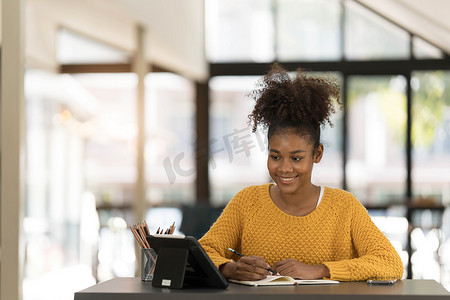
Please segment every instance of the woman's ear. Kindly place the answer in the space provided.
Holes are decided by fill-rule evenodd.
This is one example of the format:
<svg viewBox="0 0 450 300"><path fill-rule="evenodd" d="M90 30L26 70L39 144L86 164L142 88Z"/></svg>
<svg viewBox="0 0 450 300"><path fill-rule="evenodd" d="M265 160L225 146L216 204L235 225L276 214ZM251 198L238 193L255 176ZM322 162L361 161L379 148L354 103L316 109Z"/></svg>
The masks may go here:
<svg viewBox="0 0 450 300"><path fill-rule="evenodd" d="M319 144L319 146L315 149L314 154L314 163L319 163L321 160L323 155L324 149L324 148L323 144Z"/></svg>

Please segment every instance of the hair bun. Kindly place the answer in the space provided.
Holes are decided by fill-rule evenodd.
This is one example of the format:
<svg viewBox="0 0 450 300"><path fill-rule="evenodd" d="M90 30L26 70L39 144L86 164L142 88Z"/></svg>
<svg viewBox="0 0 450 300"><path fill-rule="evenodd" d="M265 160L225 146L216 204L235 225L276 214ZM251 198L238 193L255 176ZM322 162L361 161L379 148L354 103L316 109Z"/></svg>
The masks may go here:
<svg viewBox="0 0 450 300"><path fill-rule="evenodd" d="M336 99L336 104L341 105L339 100L340 92L339 84L334 80L324 77L314 76L308 75L299 68L296 74L291 77L287 71L275 62L267 74L258 82L257 87L252 93L252 96L256 101L253 111L249 116L249 120L252 126L254 132L260 124L264 128L269 127L272 122L283 122L299 124L309 124L315 126L323 125L328 122L333 127L330 117L335 111L335 105L332 99Z"/></svg>

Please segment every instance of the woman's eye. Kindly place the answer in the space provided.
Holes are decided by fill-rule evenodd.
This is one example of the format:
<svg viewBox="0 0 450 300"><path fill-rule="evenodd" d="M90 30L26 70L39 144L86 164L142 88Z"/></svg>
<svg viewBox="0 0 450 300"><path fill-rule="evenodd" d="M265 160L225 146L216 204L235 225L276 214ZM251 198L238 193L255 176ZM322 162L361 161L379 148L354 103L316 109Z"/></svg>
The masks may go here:
<svg viewBox="0 0 450 300"><path fill-rule="evenodd" d="M271 155L271 158L274 160L279 160L279 157L274 155Z"/></svg>
<svg viewBox="0 0 450 300"><path fill-rule="evenodd" d="M294 157L291 159L295 162L299 161L303 158L301 157Z"/></svg>

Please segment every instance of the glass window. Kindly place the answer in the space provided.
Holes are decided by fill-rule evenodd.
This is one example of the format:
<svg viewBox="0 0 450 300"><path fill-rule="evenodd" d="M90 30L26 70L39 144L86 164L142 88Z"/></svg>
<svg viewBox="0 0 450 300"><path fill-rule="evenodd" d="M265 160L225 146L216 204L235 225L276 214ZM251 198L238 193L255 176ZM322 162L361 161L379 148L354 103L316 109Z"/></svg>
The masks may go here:
<svg viewBox="0 0 450 300"><path fill-rule="evenodd" d="M205 1L206 43L206 50L208 59L212 62L239 61L245 61L266 62L273 61L274 57L274 39L273 18L271 10L271 0L231 0L227 1L217 0L209 0Z"/></svg>
<svg viewBox="0 0 450 300"><path fill-rule="evenodd" d="M439 49L422 39L418 37L414 36L413 39L413 54L415 58L420 59L440 59L444 58L443 52Z"/></svg>
<svg viewBox="0 0 450 300"><path fill-rule="evenodd" d="M128 73L116 74L87 74L63 75L74 87L73 95L83 99L92 111L83 127L87 136L85 147L85 173L88 187L99 195L99 204L106 204L121 205L134 203L134 185L136 178L135 166L136 162L136 148L133 142L137 137L136 110L136 95L135 91L137 82L135 74Z"/></svg>
<svg viewBox="0 0 450 300"><path fill-rule="evenodd" d="M358 4L353 1L345 1L346 10L345 31L345 54L347 59L354 60L387 59L404 59L409 58L409 34L386 20Z"/></svg>
<svg viewBox="0 0 450 300"><path fill-rule="evenodd" d="M321 162L313 167L312 182L318 185L338 188L342 188L343 180L343 163L342 156L343 158L342 149L343 137L342 133L343 119L343 112L341 111L333 115L331 119L334 125L333 128L327 125L321 129L321 141L324 146L324 153Z"/></svg>
<svg viewBox="0 0 450 300"><path fill-rule="evenodd" d="M131 56L130 54L97 41L63 28L64 29L59 30L57 37L57 61L61 64L77 64L96 63L94 64L103 63L126 63L130 62Z"/></svg>
<svg viewBox="0 0 450 300"><path fill-rule="evenodd" d="M409 224L407 218L405 217L406 213L405 207L399 206L392 206L387 209L369 209L368 212L370 215L372 220L384 235L388 238L392 245L398 253L403 263L404 269L403 278L406 278L407 274L408 258L407 246L408 240L408 233Z"/></svg>
<svg viewBox="0 0 450 300"><path fill-rule="evenodd" d="M446 234L450 224L443 219L450 211L426 209L414 209L412 216L412 222L411 240L412 252L411 259L413 279L433 279L441 283L448 288L449 278L445 275L450 266L448 262L450 257L448 251L450 244L450 240Z"/></svg>
<svg viewBox="0 0 450 300"><path fill-rule="evenodd" d="M405 93L406 81L404 77L400 76L351 76L348 80L349 95L348 100L348 157L346 169L348 188L362 202L369 205L380 205L403 201L405 193L406 171L406 160L404 151L406 126L406 97Z"/></svg>
<svg viewBox="0 0 450 300"><path fill-rule="evenodd" d="M135 258L133 237L129 235L127 224L131 224L134 220L133 204L135 200L136 164L137 158L136 146L137 132L136 94L137 80L136 74L128 73L100 74L91 74L61 75L65 82L72 99L78 104L73 110L85 109L87 114L80 125L84 139L84 148L82 159L84 171L80 176L84 176L85 188L95 199L99 222L98 249L98 260L94 275L100 281L119 276L133 276L135 269Z"/></svg>
<svg viewBox="0 0 450 300"><path fill-rule="evenodd" d="M26 257L24 277L24 286L33 285L32 279L40 279L43 275L78 263L79 249L79 230L81 208L80 203L85 190L83 177L79 175L83 172L82 162L84 143L80 128L83 111L73 111L73 104L57 100L61 99L68 100L68 95L64 96L58 77L49 73L36 71L27 71L25 78L26 116L26 187L24 228L26 243Z"/></svg>
<svg viewBox="0 0 450 300"><path fill-rule="evenodd" d="M243 77L215 77L210 80L210 98L211 102L210 111L210 164L209 162L212 205L218 206L227 204L238 191L247 186L269 182L269 177L266 166L267 156L267 142L266 133L259 131L252 133L247 121L247 117L251 112L255 102L247 94L254 89L259 77Z"/></svg>
<svg viewBox="0 0 450 300"><path fill-rule="evenodd" d="M449 234L450 230L449 216L450 210L441 208L441 205L448 207L450 203L450 91L450 71L422 71L413 73L411 83L413 91L413 125L412 132L413 154L413 168L412 173L414 204L423 209L416 209L412 215L414 229L411 234L413 252L412 256L413 278L432 279L439 281L448 288L450 282L450 278L446 275L450 269L448 250L450 246Z"/></svg>
<svg viewBox="0 0 450 300"><path fill-rule="evenodd" d="M73 299L73 292L92 285L98 280L104 280L116 276L133 276L135 271L135 257L133 240L126 227L133 219L131 204L134 198L135 164L136 158L134 140L136 135L135 106L135 95L136 77L131 74L103 74L55 75L40 71L28 70L25 79L26 111L26 193L24 229L26 244L26 256L24 276L24 299Z"/></svg>
<svg viewBox="0 0 450 300"><path fill-rule="evenodd" d="M340 21L341 5L339 0L321 0L317 1L307 0L279 0L277 7L277 56L280 61L311 60L339 60L342 56L340 45Z"/></svg>
<svg viewBox="0 0 450 300"><path fill-rule="evenodd" d="M413 126L412 131L413 153L413 168L412 172L413 188L413 193L416 197L416 200L429 205L450 205L450 141L450 72L446 71L435 71L433 72L414 72L412 80L413 98Z"/></svg>
<svg viewBox="0 0 450 300"><path fill-rule="evenodd" d="M321 128L321 141L324 146L324 153L321 162L313 167L312 182L318 185L339 188L343 188L343 155L342 151L343 147L343 110L336 109L336 113L331 116L331 120L334 126L332 128L327 124ZM328 76L332 78L336 78L340 81L342 81L340 74L334 73L313 73L319 76Z"/></svg>
<svg viewBox="0 0 450 300"><path fill-rule="evenodd" d="M148 199L152 205L175 205L191 203L195 203L195 154L195 87L194 83L177 75L169 73L153 73L147 75L145 80L146 92L146 124L147 132L145 152L146 172Z"/></svg>

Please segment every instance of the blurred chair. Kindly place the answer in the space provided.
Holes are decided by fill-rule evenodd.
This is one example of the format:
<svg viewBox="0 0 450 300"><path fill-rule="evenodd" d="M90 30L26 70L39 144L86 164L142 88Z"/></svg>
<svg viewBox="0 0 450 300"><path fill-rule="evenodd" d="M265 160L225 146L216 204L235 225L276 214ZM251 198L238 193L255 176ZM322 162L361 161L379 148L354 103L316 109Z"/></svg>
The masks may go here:
<svg viewBox="0 0 450 300"><path fill-rule="evenodd" d="M181 208L183 217L180 229L181 233L182 232L186 235L192 236L199 239L208 231L211 226L217 219L223 211L223 207L212 207L208 205L202 204L198 204L194 205L186 205Z"/></svg>

